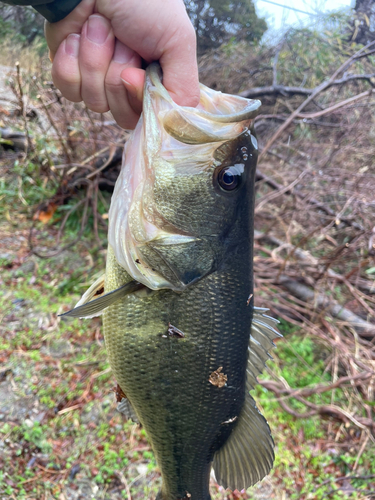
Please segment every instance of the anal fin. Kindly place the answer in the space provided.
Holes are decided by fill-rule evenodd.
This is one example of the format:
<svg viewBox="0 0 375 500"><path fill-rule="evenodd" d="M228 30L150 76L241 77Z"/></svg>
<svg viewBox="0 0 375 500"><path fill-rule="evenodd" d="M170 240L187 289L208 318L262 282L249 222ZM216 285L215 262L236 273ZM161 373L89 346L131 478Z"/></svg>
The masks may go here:
<svg viewBox="0 0 375 500"><path fill-rule="evenodd" d="M127 419L131 419L134 423L140 423L136 413L134 409L129 401L126 397L123 397L120 402L118 402L117 406L117 410L124 415Z"/></svg>

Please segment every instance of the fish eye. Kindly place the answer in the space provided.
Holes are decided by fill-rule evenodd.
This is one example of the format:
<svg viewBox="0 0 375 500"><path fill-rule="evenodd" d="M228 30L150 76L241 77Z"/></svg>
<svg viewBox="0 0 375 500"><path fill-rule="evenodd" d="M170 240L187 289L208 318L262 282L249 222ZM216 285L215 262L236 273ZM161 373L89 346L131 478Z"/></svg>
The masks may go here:
<svg viewBox="0 0 375 500"><path fill-rule="evenodd" d="M227 191L232 191L239 187L244 169L242 165L235 165L233 166L225 167L220 170L217 176L217 181L222 190Z"/></svg>

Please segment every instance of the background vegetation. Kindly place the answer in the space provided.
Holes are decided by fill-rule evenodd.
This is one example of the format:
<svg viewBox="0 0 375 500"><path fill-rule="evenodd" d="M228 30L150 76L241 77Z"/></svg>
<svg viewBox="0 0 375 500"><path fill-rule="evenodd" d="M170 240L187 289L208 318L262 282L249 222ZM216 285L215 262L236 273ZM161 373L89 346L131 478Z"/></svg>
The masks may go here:
<svg viewBox="0 0 375 500"><path fill-rule="evenodd" d="M226 17L230 2L190 3L191 13L224 19L219 32L206 33L202 23L200 66L201 80L213 88L262 100L263 108L255 123L261 153L257 175L256 232L255 255L256 305L270 307L270 314L280 319L281 338L254 394L272 428L276 447L276 464L269 477L246 492L225 492L212 480L212 499L369 499L375 497L374 395L375 369L375 252L374 69L375 46L360 28L367 21L359 7L352 17L340 13L322 19L319 29L291 29L273 45L256 43L265 29L258 19L260 32L250 40L241 26L233 36L233 15ZM0 249L1 280L0 389L0 499L154 499L161 481L144 431L117 413L113 389L115 382L108 367L99 321L65 321L57 315L69 309L104 267L109 199L120 167L121 149L129 134L118 127L109 115L100 116L62 98L50 80L50 64L43 52L43 40L18 27L7 6L9 18L2 21L0 61L3 65L0 75ZM253 12L250 1L243 8Z"/></svg>

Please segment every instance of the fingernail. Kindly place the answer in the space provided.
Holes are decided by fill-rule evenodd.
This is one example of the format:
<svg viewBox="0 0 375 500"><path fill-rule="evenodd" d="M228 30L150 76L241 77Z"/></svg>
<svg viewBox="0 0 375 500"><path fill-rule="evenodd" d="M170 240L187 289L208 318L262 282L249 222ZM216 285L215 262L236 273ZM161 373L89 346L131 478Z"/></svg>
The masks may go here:
<svg viewBox="0 0 375 500"><path fill-rule="evenodd" d="M136 90L135 86L122 78L121 79L125 86L128 92L129 92L134 95L136 95Z"/></svg>
<svg viewBox="0 0 375 500"><path fill-rule="evenodd" d="M95 43L99 44L103 44L106 40L108 36L110 29L110 25L108 21L104 17L97 15L93 15L88 18L87 33L87 38Z"/></svg>
<svg viewBox="0 0 375 500"><path fill-rule="evenodd" d="M122 43L118 40L116 40L115 48L113 58L113 62L123 63L121 64L126 63L130 61L134 54L134 51Z"/></svg>
<svg viewBox="0 0 375 500"><path fill-rule="evenodd" d="M71 34L66 38L65 49L65 53L73 57L78 58L79 49L80 41L80 35L76 34Z"/></svg>

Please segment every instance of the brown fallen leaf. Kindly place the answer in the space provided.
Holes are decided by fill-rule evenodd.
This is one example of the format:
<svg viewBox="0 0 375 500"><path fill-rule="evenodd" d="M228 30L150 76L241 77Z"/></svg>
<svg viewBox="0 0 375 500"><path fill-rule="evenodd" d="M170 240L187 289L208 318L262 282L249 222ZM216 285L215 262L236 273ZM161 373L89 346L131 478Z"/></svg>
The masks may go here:
<svg viewBox="0 0 375 500"><path fill-rule="evenodd" d="M56 203L50 202L49 203L46 209L41 209L36 212L33 217L33 220L38 220L45 224L48 223L56 211L57 207Z"/></svg>

